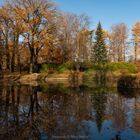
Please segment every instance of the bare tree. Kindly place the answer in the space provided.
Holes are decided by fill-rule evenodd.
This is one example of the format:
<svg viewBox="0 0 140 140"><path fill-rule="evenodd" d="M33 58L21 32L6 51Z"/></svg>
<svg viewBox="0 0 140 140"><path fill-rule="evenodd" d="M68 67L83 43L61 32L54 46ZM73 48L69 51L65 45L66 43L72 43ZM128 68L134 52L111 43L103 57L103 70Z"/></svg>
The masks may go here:
<svg viewBox="0 0 140 140"><path fill-rule="evenodd" d="M140 41L140 22L136 22L132 29L132 33L135 46L134 44L134 57L135 61L137 61L138 53Z"/></svg>
<svg viewBox="0 0 140 140"><path fill-rule="evenodd" d="M82 54L79 55L80 51L81 52L83 53L84 49L83 51L85 45L86 45L88 41L89 44L89 37L90 31L88 31L90 22L89 19L89 17L83 14L78 16L78 15L73 14L69 13L63 13L62 15L61 13L60 30L60 36L61 44L64 55L64 60L74 60L79 58L77 57L81 57ZM85 51L85 53L84 56L86 53ZM84 45L83 47L83 43ZM86 50L86 47L85 48Z"/></svg>
<svg viewBox="0 0 140 140"><path fill-rule="evenodd" d="M111 33L110 31L108 38L109 36L109 52L110 54L108 55L112 56L112 60L110 61L126 61L126 46L128 35L128 31L127 27L124 23L120 23L120 24L113 25L111 29Z"/></svg>

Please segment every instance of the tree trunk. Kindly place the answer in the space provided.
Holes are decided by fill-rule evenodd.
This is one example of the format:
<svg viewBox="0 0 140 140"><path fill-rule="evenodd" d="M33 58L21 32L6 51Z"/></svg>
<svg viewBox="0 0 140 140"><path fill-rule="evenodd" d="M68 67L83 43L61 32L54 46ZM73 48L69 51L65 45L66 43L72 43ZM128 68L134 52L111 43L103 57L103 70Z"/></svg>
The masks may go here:
<svg viewBox="0 0 140 140"><path fill-rule="evenodd" d="M29 73L33 73L34 63L34 55L32 51L31 53L30 56L31 54L30 59L30 64Z"/></svg>
<svg viewBox="0 0 140 140"><path fill-rule="evenodd" d="M17 49L17 68L18 72L22 73L21 72L21 68L20 55L19 46Z"/></svg>
<svg viewBox="0 0 140 140"><path fill-rule="evenodd" d="M16 40L15 42L16 38L15 40L16 37L14 35L14 43L12 52L11 65L11 72L15 72L15 54L16 46L16 42L15 44Z"/></svg>
<svg viewBox="0 0 140 140"><path fill-rule="evenodd" d="M2 43L1 45L1 50L0 54L1 58L0 68L3 73L4 67L3 69L4 61L4 48Z"/></svg>
<svg viewBox="0 0 140 140"><path fill-rule="evenodd" d="M135 63L137 60L137 43L135 43Z"/></svg>
<svg viewBox="0 0 140 140"><path fill-rule="evenodd" d="M10 54L8 42L8 35L6 38L6 45L5 43L6 47L5 45L6 51L6 69L9 70L10 70Z"/></svg>
<svg viewBox="0 0 140 140"><path fill-rule="evenodd" d="M19 35L15 34L14 37L14 44L12 52L11 66L11 72L15 72L16 70L16 65L15 58L17 54L17 49L18 45Z"/></svg>
<svg viewBox="0 0 140 140"><path fill-rule="evenodd" d="M35 48L31 48L30 51L31 49L30 55L31 53L30 58L30 66L29 73L37 72L38 68L37 66L38 62L38 53Z"/></svg>
<svg viewBox="0 0 140 140"><path fill-rule="evenodd" d="M123 53L123 57L125 63L126 60L126 46L124 42L123 44L124 48Z"/></svg>

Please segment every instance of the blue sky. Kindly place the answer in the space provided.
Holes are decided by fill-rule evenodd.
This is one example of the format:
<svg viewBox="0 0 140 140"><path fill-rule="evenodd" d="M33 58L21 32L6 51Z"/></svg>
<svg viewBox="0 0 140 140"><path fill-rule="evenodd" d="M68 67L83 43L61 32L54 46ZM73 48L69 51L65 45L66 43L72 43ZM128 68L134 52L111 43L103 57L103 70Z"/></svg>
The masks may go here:
<svg viewBox="0 0 140 140"><path fill-rule="evenodd" d="M102 24L105 29L111 29L109 28L113 25L111 24L115 24L123 22L127 24L129 28L137 21L140 21L140 0L51 0L56 2L62 11L67 11L79 14L86 13L91 19L92 23L92 27L95 28L99 20L100 20Z"/></svg>
<svg viewBox="0 0 140 140"><path fill-rule="evenodd" d="M4 1L5 0L0 0L0 4L2 4Z"/></svg>
<svg viewBox="0 0 140 140"><path fill-rule="evenodd" d="M81 14L84 13L88 15L91 18L92 24L91 28L95 28L99 20L100 20L102 24L105 29L110 29L111 26L118 23L123 22L127 24L129 28L137 21L140 21L140 0L50 0L56 2L61 10L64 11L72 12L77 14ZM5 0L0 0L0 5L3 1Z"/></svg>

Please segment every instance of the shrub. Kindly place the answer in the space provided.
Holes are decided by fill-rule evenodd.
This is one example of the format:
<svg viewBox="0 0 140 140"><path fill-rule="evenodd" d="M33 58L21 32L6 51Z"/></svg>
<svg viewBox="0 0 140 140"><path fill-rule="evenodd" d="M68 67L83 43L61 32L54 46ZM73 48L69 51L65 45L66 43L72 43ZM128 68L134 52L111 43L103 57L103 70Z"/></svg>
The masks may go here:
<svg viewBox="0 0 140 140"><path fill-rule="evenodd" d="M83 63L78 63L78 66L80 69L80 71L85 71L85 72L97 70L110 71L120 71L122 73L129 73L127 72L131 73L135 73L137 72L137 68L135 64L127 62L116 62L108 63L104 65L99 65L101 64L95 65L94 65L89 62L85 62ZM66 62L68 63L60 64L42 64L39 70L40 73L45 73L51 71L63 72L67 70L74 69L76 69L76 65L77 65L75 62Z"/></svg>
<svg viewBox="0 0 140 140"><path fill-rule="evenodd" d="M134 88L137 84L136 80L136 76L128 75L124 75L122 76L121 76L117 83L117 86L119 89L124 88Z"/></svg>
<svg viewBox="0 0 140 140"><path fill-rule="evenodd" d="M58 67L57 64L49 63L51 64L42 64L39 70L40 73L44 73L52 71L56 71L57 67Z"/></svg>
<svg viewBox="0 0 140 140"><path fill-rule="evenodd" d="M58 66L56 70L61 73L67 70L67 66L66 68L65 64L61 64L63 65Z"/></svg>
<svg viewBox="0 0 140 140"><path fill-rule="evenodd" d="M40 73L44 73L52 71L55 71L60 72L60 73L65 71L66 70L70 69L71 67L71 63L67 62L68 63L60 64L52 64L54 63L50 64L42 64L39 70Z"/></svg>
<svg viewBox="0 0 140 140"><path fill-rule="evenodd" d="M137 71L137 66L135 64L127 62L111 62L113 63L108 63L104 65L98 64L94 65L93 68L95 71L100 71L100 70L105 72L110 71L118 71L122 73L127 73L125 74L130 73L136 73Z"/></svg>
<svg viewBox="0 0 140 140"><path fill-rule="evenodd" d="M97 64L93 66L93 69L96 70L107 70L108 69L108 65L105 65Z"/></svg>
<svg viewBox="0 0 140 140"><path fill-rule="evenodd" d="M40 69L39 70L40 73L44 73L48 72L49 68L49 65L47 64L42 64Z"/></svg>
<svg viewBox="0 0 140 140"><path fill-rule="evenodd" d="M135 64L127 62L114 62L116 63L111 63L107 64L107 68L113 71L121 70L122 71L128 71L130 73L136 73L137 72L137 68Z"/></svg>
<svg viewBox="0 0 140 140"><path fill-rule="evenodd" d="M90 69L92 69L93 66L91 62L82 62L84 63L80 63L80 70L82 71L86 71Z"/></svg>
<svg viewBox="0 0 140 140"><path fill-rule="evenodd" d="M71 69L75 70L78 69L81 71L86 71L90 69L92 69L93 65L91 62L74 62L72 63L71 64Z"/></svg>

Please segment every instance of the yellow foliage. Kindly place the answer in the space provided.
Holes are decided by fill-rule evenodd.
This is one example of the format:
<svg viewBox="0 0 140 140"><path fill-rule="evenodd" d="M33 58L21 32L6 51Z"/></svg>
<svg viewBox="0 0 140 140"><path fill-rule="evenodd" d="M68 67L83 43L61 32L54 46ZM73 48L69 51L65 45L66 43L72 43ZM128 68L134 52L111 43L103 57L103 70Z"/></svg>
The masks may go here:
<svg viewBox="0 0 140 140"><path fill-rule="evenodd" d="M136 22L132 29L132 34L133 32L134 39L136 42L140 41L140 22Z"/></svg>

